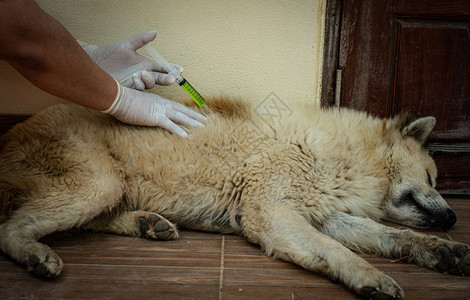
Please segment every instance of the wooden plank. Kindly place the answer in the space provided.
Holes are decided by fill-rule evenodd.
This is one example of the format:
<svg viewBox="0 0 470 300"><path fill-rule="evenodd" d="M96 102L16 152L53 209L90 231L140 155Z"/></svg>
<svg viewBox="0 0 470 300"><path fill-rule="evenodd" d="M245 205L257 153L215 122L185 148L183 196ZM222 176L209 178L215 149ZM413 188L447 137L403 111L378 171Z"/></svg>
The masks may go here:
<svg viewBox="0 0 470 300"><path fill-rule="evenodd" d="M272 270L276 269L287 270L298 270L303 269L296 265L281 260L268 257L264 255L250 254L224 254L224 267L227 269L234 268L232 269L267 270Z"/></svg>
<svg viewBox="0 0 470 300"><path fill-rule="evenodd" d="M94 265L107 265L111 266L115 265L126 266L164 266L168 267L215 268L220 267L220 253L213 252L209 253L199 252L195 253L187 250L183 250L179 252L151 251L104 251L94 250L88 251L66 250L60 250L54 249L61 258L65 264L72 263L83 265L87 264Z"/></svg>
<svg viewBox="0 0 470 300"><path fill-rule="evenodd" d="M293 269L290 267L287 269L278 268L272 269L264 269L226 268L224 271L224 285L235 286L262 286L269 287L274 286L278 287L282 286L287 287L333 287L339 284L331 282L328 278L321 275L313 273L303 269Z"/></svg>
<svg viewBox="0 0 470 300"><path fill-rule="evenodd" d="M119 250L124 251L154 251L177 252L185 251L198 252L220 252L221 235L206 233L205 234L194 232L198 235L193 235L190 231L182 232L180 240L165 241L161 241L110 234L85 232L74 230L62 233L56 233L40 240L53 248L68 249L97 250L107 250L111 249L115 251Z"/></svg>
<svg viewBox="0 0 470 300"><path fill-rule="evenodd" d="M281 286L283 287L271 286L268 287L264 286L238 286L223 286L223 298L226 299L248 300L255 299L259 300L284 299L339 299L343 300L362 299L358 296L357 296L340 285L333 287L289 287Z"/></svg>
<svg viewBox="0 0 470 300"><path fill-rule="evenodd" d="M219 280L219 268L179 267L150 266L130 265L74 264L69 262L65 267L60 277L54 280L43 281L44 285L50 282L78 281L97 282L124 283L147 284L173 284L180 285L184 284L201 285L217 285ZM18 280L31 281L40 280L33 275L18 267L12 268L12 264L2 263L0 266L0 274L8 275L8 280L14 279Z"/></svg>
<svg viewBox="0 0 470 300"><path fill-rule="evenodd" d="M158 284L122 282L91 282L86 280L82 281L42 281L38 280L34 281L11 280L7 281L0 281L0 294L2 298L15 298L19 297L41 299L52 298L56 299L60 298L65 299L165 299L217 299L218 293L218 285L196 285L186 284L180 285Z"/></svg>

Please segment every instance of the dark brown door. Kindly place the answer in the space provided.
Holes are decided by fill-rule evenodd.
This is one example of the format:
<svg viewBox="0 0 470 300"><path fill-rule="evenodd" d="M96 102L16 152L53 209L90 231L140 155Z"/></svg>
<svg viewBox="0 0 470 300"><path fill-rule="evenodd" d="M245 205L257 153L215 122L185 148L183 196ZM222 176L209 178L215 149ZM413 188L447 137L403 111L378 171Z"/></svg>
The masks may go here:
<svg viewBox="0 0 470 300"><path fill-rule="evenodd" d="M439 169L438 187L441 191L454 192L470 192L470 0L380 0L344 0L336 2L342 14L339 30L339 39L338 68L342 70L341 97L341 105L367 111L381 117L387 117L403 111L408 111L418 116L431 115L437 117L437 125L430 138L429 148L432 152Z"/></svg>

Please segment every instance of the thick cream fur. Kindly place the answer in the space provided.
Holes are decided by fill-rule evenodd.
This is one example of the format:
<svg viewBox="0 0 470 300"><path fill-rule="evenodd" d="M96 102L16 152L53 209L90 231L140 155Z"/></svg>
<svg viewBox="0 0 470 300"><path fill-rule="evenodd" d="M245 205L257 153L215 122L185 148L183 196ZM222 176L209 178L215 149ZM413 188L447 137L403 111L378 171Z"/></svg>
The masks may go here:
<svg viewBox="0 0 470 300"><path fill-rule="evenodd" d="M428 201L433 209L444 210L449 208L435 190L436 167L422 145L435 123L433 118L411 123L404 116L384 121L353 110L322 109L311 106L288 103L293 113L287 117L267 119L243 100L209 99L207 106L198 110L208 117L204 127L185 128L190 135L184 139L162 129L124 125L110 116L73 105L62 105L51 108L18 125L0 139L0 196L2 216L0 228L0 245L2 250L34 272L51 277L59 275L63 265L59 258L46 246L36 241L44 235L74 227L152 238L178 238L176 227L225 233L237 233L260 245L269 255L281 258L341 281L357 293L369 298L371 289L395 297L403 296L403 292L393 280L373 267L346 248L392 257L400 257L413 254L412 262L432 268L439 262L438 245L455 246L411 231L405 233L407 239L395 239L401 233L375 223L383 218L418 228L422 222L420 212L411 207L394 205L410 188L423 198L417 201ZM166 221L170 229L166 235L156 235L153 231L142 232L141 221L153 219ZM413 248L409 243L414 237L421 246Z"/></svg>

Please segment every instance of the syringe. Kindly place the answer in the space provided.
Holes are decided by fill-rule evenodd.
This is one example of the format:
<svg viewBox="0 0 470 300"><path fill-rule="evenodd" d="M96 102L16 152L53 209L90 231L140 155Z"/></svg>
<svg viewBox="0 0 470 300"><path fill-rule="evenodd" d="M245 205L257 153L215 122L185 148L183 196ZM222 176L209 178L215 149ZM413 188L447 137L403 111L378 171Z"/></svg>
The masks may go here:
<svg viewBox="0 0 470 300"><path fill-rule="evenodd" d="M175 76L177 82L189 95L199 106L203 106L206 101L192 86L181 74L177 69L167 62L165 58L154 48L150 45L146 43L145 47L151 56L159 62L168 74Z"/></svg>

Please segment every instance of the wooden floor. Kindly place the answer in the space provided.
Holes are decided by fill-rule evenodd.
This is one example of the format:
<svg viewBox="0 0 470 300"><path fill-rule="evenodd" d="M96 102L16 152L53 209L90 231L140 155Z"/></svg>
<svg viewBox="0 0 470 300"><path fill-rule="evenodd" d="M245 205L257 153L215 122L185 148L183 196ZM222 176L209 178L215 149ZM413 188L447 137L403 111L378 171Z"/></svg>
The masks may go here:
<svg viewBox="0 0 470 300"><path fill-rule="evenodd" d="M76 231L55 234L44 239L61 257L66 265L60 278L53 280L42 280L30 274L4 254L0 253L0 298L69 299L334 299L359 299L339 283L334 283L323 277L309 272L291 264L265 257L257 247L236 236L183 231L181 239L177 241L162 242L105 234L94 234ZM374 257L369 255L361 255L369 262L395 279L404 290L407 299L470 299L470 278L439 274L416 266ZM433 232L433 234L470 244L470 199L450 198L449 202L459 218L454 228L446 232Z"/></svg>

